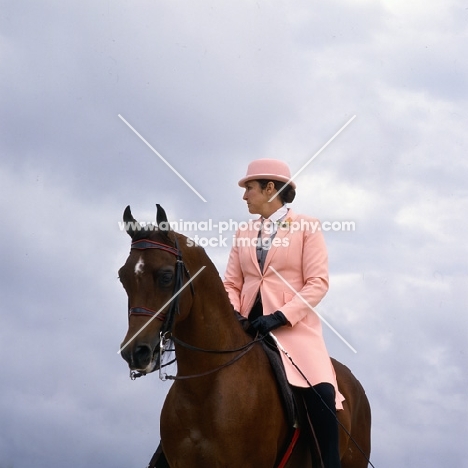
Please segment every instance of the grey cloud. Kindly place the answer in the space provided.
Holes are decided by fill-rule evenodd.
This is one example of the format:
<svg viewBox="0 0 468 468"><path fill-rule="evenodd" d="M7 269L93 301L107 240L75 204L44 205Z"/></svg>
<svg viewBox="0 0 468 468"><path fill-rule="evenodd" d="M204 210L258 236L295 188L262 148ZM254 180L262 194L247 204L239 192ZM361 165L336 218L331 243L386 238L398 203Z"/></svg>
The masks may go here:
<svg viewBox="0 0 468 468"><path fill-rule="evenodd" d="M325 233L330 254L331 288L322 306L324 315L359 350L355 356L329 329L324 332L331 353L352 368L365 387L374 410L372 462L377 466L463 466L466 422L466 223L463 216L466 208L466 118L462 80L466 70L460 63L462 19L454 2L441 20L424 5L424 22L401 6L338 1L311 9L309 3L217 3L112 2L58 5L47 1L33 4L3 4L0 91L1 282L0 347L4 361L0 381L1 395L0 466L145 466L157 444L159 411L169 386L151 375L132 383L117 348L126 331L126 296L116 277L129 251L129 237L117 227L125 206L130 203L137 220L154 219L156 202L163 204L171 220L248 219L237 180L244 175L248 161L258 157L280 157L297 170L355 113L357 120L298 177L298 196L292 208L324 219L355 219L356 232ZM204 204L117 116L121 113L209 202ZM206 248L223 275L229 248ZM421 43L430 39L435 41L429 50L422 50ZM411 28L397 35L399 22Z"/></svg>

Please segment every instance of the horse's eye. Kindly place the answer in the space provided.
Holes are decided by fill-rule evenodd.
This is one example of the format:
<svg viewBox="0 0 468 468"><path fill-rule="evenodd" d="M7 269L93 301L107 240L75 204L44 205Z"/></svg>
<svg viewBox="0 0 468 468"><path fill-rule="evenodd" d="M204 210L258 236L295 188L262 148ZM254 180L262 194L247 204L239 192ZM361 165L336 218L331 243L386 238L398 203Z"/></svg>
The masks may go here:
<svg viewBox="0 0 468 468"><path fill-rule="evenodd" d="M173 277L173 273L167 271L162 273L159 276L159 282L161 286L167 286L170 284L171 284Z"/></svg>

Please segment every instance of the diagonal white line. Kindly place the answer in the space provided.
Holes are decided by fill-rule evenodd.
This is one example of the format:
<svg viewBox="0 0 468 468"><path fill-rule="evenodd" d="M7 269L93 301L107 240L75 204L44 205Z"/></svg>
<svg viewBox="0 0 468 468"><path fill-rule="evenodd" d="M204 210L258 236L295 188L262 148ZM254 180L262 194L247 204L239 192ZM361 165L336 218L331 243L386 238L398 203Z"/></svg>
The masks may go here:
<svg viewBox="0 0 468 468"><path fill-rule="evenodd" d="M268 201L270 202L276 198L286 187L293 180L321 153L348 125L356 118L355 114L351 119L336 132L317 152L292 176L284 186L271 197Z"/></svg>
<svg viewBox="0 0 468 468"><path fill-rule="evenodd" d="M201 272L206 266L202 266L180 289L157 311L155 315L136 332L118 351L117 354L120 354L128 345L132 341L136 338L136 336L144 330L161 312L165 307L169 305L171 301L177 297Z"/></svg>
<svg viewBox="0 0 468 468"><path fill-rule="evenodd" d="M188 181L168 162L143 136L122 116L119 113L118 116L137 136L157 155L176 175L196 194L202 201L207 202L207 201Z"/></svg>
<svg viewBox="0 0 468 468"><path fill-rule="evenodd" d="M355 353L357 353L357 350L349 344L349 342L330 324L307 302L299 292L294 289L290 284L276 269L271 266L269 266L278 277L297 295L310 309L316 313L319 317L337 336Z"/></svg>

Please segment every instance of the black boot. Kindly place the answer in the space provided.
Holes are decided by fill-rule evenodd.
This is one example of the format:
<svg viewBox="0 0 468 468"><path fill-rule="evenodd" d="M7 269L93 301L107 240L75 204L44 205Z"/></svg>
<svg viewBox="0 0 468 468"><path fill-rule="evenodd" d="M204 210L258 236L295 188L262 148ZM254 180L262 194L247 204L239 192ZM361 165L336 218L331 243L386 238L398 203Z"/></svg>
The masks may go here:
<svg viewBox="0 0 468 468"><path fill-rule="evenodd" d="M318 444L324 468L341 468L339 452L338 429L338 423L336 417L335 390L332 384L328 383L321 383L312 387L302 389L302 393ZM313 447L316 445L315 441L311 441Z"/></svg>

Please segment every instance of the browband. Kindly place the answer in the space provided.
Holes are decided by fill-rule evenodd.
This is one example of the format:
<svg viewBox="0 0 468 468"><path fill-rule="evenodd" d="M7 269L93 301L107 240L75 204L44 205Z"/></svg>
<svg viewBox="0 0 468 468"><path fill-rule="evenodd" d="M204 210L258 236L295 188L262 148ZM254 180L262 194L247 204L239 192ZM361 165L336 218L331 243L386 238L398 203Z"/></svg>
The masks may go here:
<svg viewBox="0 0 468 468"><path fill-rule="evenodd" d="M178 249L162 243L145 239L132 242L131 247L133 249L143 250L146 249L157 249L164 250L176 256L180 257L181 253Z"/></svg>

